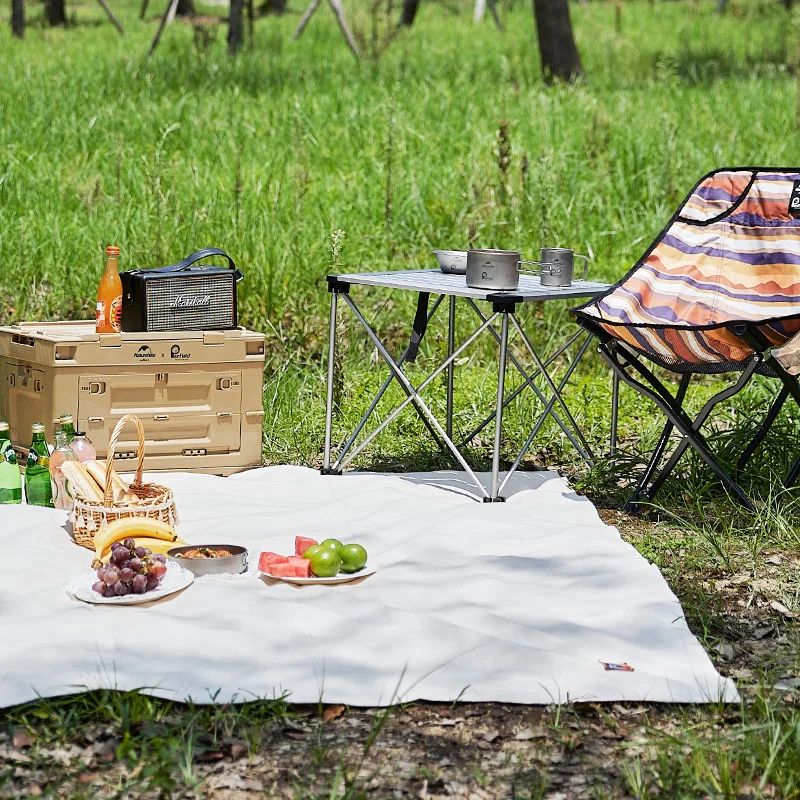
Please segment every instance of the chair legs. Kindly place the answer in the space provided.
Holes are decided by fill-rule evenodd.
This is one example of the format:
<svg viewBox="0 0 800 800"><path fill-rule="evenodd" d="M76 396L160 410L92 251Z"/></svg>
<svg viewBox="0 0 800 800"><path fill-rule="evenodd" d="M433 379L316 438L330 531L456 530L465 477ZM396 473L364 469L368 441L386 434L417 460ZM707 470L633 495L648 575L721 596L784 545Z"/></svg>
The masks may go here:
<svg viewBox="0 0 800 800"><path fill-rule="evenodd" d="M718 477L725 487L748 509L754 510L754 506L744 492L719 464L700 432L701 427L717 404L731 397L743 389L763 359L757 352L741 374L736 383L713 396L693 421L681 407L690 378L683 376L678 392L673 396L633 352L613 340L607 340L600 343L599 352L624 382L655 403L667 417L667 423L654 453L636 490L625 506L628 510L637 511L641 502L645 500L652 501L668 476L674 469L687 447L691 446ZM682 439L655 479L650 480L662 456L673 428L682 435Z"/></svg>

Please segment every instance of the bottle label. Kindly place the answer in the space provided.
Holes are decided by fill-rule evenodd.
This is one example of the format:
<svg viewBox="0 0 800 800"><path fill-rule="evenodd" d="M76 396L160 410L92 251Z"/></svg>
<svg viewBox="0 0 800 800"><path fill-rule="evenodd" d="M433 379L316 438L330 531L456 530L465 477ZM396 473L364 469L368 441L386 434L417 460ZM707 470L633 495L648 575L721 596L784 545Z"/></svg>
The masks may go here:
<svg viewBox="0 0 800 800"><path fill-rule="evenodd" d="M0 463L5 462L16 465L17 461L16 453L9 441L5 446L0 449Z"/></svg>
<svg viewBox="0 0 800 800"><path fill-rule="evenodd" d="M29 469L38 465L49 468L49 457L40 455L33 447L29 451L26 464L26 468Z"/></svg>
<svg viewBox="0 0 800 800"><path fill-rule="evenodd" d="M122 301L122 297L118 296L112 301L109 316L109 320L114 331L119 332L121 331Z"/></svg>
<svg viewBox="0 0 800 800"><path fill-rule="evenodd" d="M103 327L105 324L105 305L104 301L98 300L96 307L96 327Z"/></svg>

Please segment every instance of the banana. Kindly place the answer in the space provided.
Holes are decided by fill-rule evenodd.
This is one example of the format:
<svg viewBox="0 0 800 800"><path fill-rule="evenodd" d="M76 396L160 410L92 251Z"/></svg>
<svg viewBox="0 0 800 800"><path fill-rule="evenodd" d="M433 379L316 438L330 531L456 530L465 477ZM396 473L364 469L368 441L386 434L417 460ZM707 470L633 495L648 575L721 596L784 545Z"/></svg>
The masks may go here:
<svg viewBox="0 0 800 800"><path fill-rule="evenodd" d="M100 562L104 553L114 542L128 538L148 538L173 543L177 538L177 533L172 526L158 520L136 517L130 517L117 520L102 527L94 536L95 556L94 562Z"/></svg>
<svg viewBox="0 0 800 800"><path fill-rule="evenodd" d="M134 541L137 547L142 547L150 549L152 553L159 553L166 554L171 548L186 544L186 542L179 537L172 542L167 542L163 540L143 537L134 537ZM108 563L111 555L111 545L102 554L101 562L104 564Z"/></svg>

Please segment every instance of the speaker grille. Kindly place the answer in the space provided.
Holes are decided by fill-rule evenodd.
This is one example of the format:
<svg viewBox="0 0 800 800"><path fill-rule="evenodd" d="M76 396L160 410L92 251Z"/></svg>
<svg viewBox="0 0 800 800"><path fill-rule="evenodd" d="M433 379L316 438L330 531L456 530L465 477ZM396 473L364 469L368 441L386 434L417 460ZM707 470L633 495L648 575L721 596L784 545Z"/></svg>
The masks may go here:
<svg viewBox="0 0 800 800"><path fill-rule="evenodd" d="M231 328L235 326L234 297L234 275L227 275L194 276L185 274L146 281L147 331L192 330Z"/></svg>

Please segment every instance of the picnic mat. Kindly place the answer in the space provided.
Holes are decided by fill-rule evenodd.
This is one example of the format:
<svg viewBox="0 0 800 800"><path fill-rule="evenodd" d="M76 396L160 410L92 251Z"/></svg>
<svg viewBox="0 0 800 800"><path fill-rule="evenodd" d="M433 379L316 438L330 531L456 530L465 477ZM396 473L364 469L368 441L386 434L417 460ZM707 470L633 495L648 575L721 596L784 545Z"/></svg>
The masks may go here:
<svg viewBox="0 0 800 800"><path fill-rule="evenodd" d="M322 476L311 469L281 465L223 478L192 474L159 475L158 480L174 489L181 520L180 534L189 542L246 544L254 561L262 549L292 553L295 535L360 542L368 549L376 574L349 585L296 587L250 574L234 579L204 577L173 597L137 607L92 606L68 597L64 586L91 562L91 553L69 541L64 512L24 506L0 506L0 706L95 688L138 689L162 697L200 702L240 702L287 693L292 701L378 706L416 699L536 703L616 700L698 702L739 699L733 682L720 676L687 626L680 605L659 573L554 472L517 473L503 504L480 504L460 473ZM606 671L601 662L628 662L634 672Z"/></svg>

